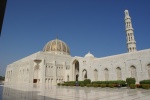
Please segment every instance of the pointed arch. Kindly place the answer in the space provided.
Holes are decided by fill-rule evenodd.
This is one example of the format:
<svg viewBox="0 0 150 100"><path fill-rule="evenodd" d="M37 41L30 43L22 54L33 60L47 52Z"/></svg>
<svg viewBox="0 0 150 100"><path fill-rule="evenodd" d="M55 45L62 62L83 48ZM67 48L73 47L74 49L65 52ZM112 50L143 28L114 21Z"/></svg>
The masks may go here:
<svg viewBox="0 0 150 100"><path fill-rule="evenodd" d="M78 81L79 73L79 61L76 59L75 59L72 64L73 66L73 76L75 81Z"/></svg>
<svg viewBox="0 0 150 100"><path fill-rule="evenodd" d="M117 80L121 80L122 79L121 68L119 67L116 68Z"/></svg>
<svg viewBox="0 0 150 100"><path fill-rule="evenodd" d="M96 68L94 71L94 76L96 82L98 79L98 70Z"/></svg>
<svg viewBox="0 0 150 100"><path fill-rule="evenodd" d="M148 70L147 69L148 75L148 79L150 79L150 62L147 66L147 68Z"/></svg>
<svg viewBox="0 0 150 100"><path fill-rule="evenodd" d="M130 68L131 73L131 77L136 79L137 77L137 73L136 75L137 71L136 73L136 68L133 64Z"/></svg>
<svg viewBox="0 0 150 100"><path fill-rule="evenodd" d="M105 80L108 81L109 79L109 72L108 68L105 68L104 71L105 76Z"/></svg>
<svg viewBox="0 0 150 100"><path fill-rule="evenodd" d="M67 75L67 81L69 81L69 75Z"/></svg>
<svg viewBox="0 0 150 100"><path fill-rule="evenodd" d="M82 72L82 76L83 80L87 79L87 70L85 68Z"/></svg>

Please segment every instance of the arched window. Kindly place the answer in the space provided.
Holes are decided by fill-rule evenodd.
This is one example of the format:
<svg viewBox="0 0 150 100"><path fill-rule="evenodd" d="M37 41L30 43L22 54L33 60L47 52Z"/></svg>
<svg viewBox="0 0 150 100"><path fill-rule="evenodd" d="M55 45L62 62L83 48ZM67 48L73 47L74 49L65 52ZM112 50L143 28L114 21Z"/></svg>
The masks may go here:
<svg viewBox="0 0 150 100"><path fill-rule="evenodd" d="M109 71L106 67L104 70L105 76L105 80L108 81L109 79Z"/></svg>
<svg viewBox="0 0 150 100"><path fill-rule="evenodd" d="M82 74L83 80L87 79L87 70L85 68L82 72Z"/></svg>
<svg viewBox="0 0 150 100"><path fill-rule="evenodd" d="M78 81L79 73L79 69L80 71L79 66L79 61L78 60L74 60L72 64L73 66L73 72L74 76L73 77L75 81ZM66 68L69 69L69 68L70 67Z"/></svg>
<svg viewBox="0 0 150 100"><path fill-rule="evenodd" d="M117 76L117 80L121 80L122 78L121 69L122 68L118 67L116 69Z"/></svg>
<svg viewBox="0 0 150 100"><path fill-rule="evenodd" d="M47 83L47 78L45 78L45 83Z"/></svg>
<svg viewBox="0 0 150 100"><path fill-rule="evenodd" d="M148 66L148 77L150 80L150 64L146 65Z"/></svg>
<svg viewBox="0 0 150 100"><path fill-rule="evenodd" d="M131 77L136 79L136 75L137 77L136 72L136 67L134 66L132 66L130 67L131 71Z"/></svg>
<svg viewBox="0 0 150 100"><path fill-rule="evenodd" d="M98 79L98 72L96 68L94 71L94 76L96 82Z"/></svg>
<svg viewBox="0 0 150 100"><path fill-rule="evenodd" d="M69 81L69 75L67 75L67 81Z"/></svg>

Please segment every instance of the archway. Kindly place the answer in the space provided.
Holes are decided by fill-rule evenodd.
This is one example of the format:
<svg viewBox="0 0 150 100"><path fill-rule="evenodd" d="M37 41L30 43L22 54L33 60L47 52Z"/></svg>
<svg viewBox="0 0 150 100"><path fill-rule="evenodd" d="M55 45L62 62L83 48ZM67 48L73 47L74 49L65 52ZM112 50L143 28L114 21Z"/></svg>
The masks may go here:
<svg viewBox="0 0 150 100"><path fill-rule="evenodd" d="M121 73L121 69L122 68L118 67L116 69L117 76L117 80L121 80L122 78L121 79L122 75Z"/></svg>
<svg viewBox="0 0 150 100"><path fill-rule="evenodd" d="M109 71L106 67L104 70L105 74L105 81L108 81L109 79Z"/></svg>
<svg viewBox="0 0 150 100"><path fill-rule="evenodd" d="M85 68L82 72L82 74L83 80L87 79L87 70Z"/></svg>
<svg viewBox="0 0 150 100"><path fill-rule="evenodd" d="M94 76L96 82L98 79L98 72L96 68L94 71Z"/></svg>
<svg viewBox="0 0 150 100"><path fill-rule="evenodd" d="M77 73L76 77L76 81L78 81L78 79L79 75Z"/></svg>
<svg viewBox="0 0 150 100"><path fill-rule="evenodd" d="M130 68L131 72L131 77L136 79L137 77L136 71L136 67L135 66L131 66Z"/></svg>
<svg viewBox="0 0 150 100"><path fill-rule="evenodd" d="M150 80L150 64L147 65L148 71L148 77Z"/></svg>
<svg viewBox="0 0 150 100"><path fill-rule="evenodd" d="M69 81L69 75L67 75L67 81Z"/></svg>
<svg viewBox="0 0 150 100"><path fill-rule="evenodd" d="M79 61L78 60L74 60L73 64L73 68L74 72L73 71L74 75L73 76L75 81L78 81L79 73Z"/></svg>

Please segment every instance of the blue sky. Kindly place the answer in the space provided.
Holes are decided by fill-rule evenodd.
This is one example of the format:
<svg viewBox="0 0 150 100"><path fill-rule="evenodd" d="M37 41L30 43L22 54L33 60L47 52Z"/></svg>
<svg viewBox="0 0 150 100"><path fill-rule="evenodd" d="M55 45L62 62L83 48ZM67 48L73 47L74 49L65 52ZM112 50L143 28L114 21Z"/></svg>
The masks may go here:
<svg viewBox="0 0 150 100"><path fill-rule="evenodd" d="M90 51L95 57L101 57L119 54L127 52L126 43L126 39L124 17L124 10L128 9L131 17L134 30L135 39L137 43L137 50L149 49L150 47L150 4L150 0L89 0L8 0L5 15L5 17L3 25L2 34L0 38L0 75L5 75L5 70L7 65L15 61L27 56L31 54L42 50L44 46L47 42L56 38L57 35L60 40L62 40L69 46L72 56L83 56Z"/></svg>

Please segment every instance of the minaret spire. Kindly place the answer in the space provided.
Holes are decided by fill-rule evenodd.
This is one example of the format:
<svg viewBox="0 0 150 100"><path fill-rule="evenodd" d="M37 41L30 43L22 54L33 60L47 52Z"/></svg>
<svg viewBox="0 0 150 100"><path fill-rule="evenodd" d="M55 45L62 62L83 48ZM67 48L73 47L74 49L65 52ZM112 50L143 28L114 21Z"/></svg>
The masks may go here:
<svg viewBox="0 0 150 100"><path fill-rule="evenodd" d="M125 26L126 30L124 31L126 31L127 45L128 52L132 52L137 51L136 48L136 42L134 38L134 33L132 25L131 18L130 18L128 10L125 10Z"/></svg>

